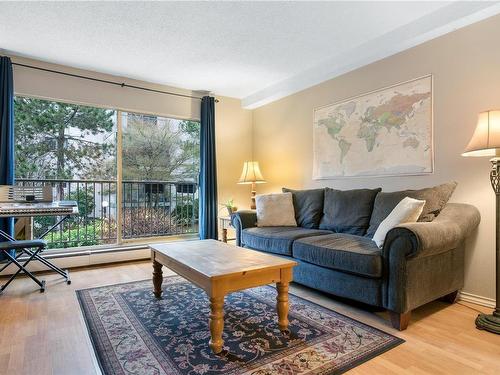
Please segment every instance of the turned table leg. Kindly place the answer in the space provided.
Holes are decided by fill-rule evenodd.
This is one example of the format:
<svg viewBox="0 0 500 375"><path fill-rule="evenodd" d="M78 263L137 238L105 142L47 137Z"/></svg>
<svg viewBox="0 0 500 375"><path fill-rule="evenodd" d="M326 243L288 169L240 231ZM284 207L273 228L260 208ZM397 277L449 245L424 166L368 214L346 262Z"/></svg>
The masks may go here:
<svg viewBox="0 0 500 375"><path fill-rule="evenodd" d="M278 290L277 301L278 324L280 331L284 332L288 331L288 323L289 325L288 316L289 307L288 298L288 294L289 282L279 282L275 285L277 285L277 292Z"/></svg>
<svg viewBox="0 0 500 375"><path fill-rule="evenodd" d="M224 297L210 297L210 317L209 322L211 337L209 344L210 347L215 354L219 354L223 348L223 341L222 337L224 324L224 314L223 309L224 301Z"/></svg>
<svg viewBox="0 0 500 375"><path fill-rule="evenodd" d="M161 298L162 292L162 285L163 277L162 268L162 264L156 261L153 261L153 278L152 278L154 289L154 294L156 298Z"/></svg>

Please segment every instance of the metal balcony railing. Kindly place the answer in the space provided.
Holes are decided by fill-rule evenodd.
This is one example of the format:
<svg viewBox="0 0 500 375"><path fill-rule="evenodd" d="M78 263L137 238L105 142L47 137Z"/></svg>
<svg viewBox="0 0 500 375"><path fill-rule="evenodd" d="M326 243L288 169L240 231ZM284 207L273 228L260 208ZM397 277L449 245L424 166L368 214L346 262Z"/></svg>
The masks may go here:
<svg viewBox="0 0 500 375"><path fill-rule="evenodd" d="M174 181L122 181L120 209L117 204L117 182L113 180L38 179L17 179L15 184L23 186L52 186L54 199L61 200L74 200L78 202L79 215L66 221L45 238L51 248L66 248L117 243L118 238L127 239L142 238L185 234L198 232L198 186L195 182ZM31 230L33 237L37 237L57 219L53 217L35 217L32 222Z"/></svg>

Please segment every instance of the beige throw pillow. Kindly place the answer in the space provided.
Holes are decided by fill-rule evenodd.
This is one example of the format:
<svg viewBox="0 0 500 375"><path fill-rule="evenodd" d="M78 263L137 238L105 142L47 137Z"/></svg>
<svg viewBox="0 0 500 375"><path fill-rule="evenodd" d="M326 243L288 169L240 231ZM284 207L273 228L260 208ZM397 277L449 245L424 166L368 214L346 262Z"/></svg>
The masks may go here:
<svg viewBox="0 0 500 375"><path fill-rule="evenodd" d="M426 200L419 200L407 197L400 201L387 217L380 223L373 237L373 240L379 248L382 248L387 234L390 230L399 224L411 222L416 222L423 210Z"/></svg>
<svg viewBox="0 0 500 375"><path fill-rule="evenodd" d="M287 193L267 194L257 195L255 200L256 202L257 224L258 227L263 227L286 226L296 227L297 225L295 218L295 212L294 210L292 193Z"/></svg>

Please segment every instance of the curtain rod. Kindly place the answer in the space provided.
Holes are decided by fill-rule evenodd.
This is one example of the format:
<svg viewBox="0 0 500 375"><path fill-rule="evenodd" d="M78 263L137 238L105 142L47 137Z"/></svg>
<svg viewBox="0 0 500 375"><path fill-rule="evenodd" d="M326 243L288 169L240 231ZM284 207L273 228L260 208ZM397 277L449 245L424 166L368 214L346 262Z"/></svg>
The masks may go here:
<svg viewBox="0 0 500 375"><path fill-rule="evenodd" d="M14 65L37 70L58 74L88 80L109 84L117 86L130 88L169 95L188 98L193 99L201 100L202 98L200 97L160 90L122 83L101 79L80 75L76 74L68 73L51 69L44 68L30 65L12 62L12 65ZM216 98L215 101L217 103L220 101Z"/></svg>

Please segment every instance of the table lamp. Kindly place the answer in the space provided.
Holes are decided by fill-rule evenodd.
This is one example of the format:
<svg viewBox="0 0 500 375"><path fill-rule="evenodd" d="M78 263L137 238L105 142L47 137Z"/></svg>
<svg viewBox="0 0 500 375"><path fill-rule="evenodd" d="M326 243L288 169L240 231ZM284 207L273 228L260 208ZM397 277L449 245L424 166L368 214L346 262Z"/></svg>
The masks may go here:
<svg viewBox="0 0 500 375"><path fill-rule="evenodd" d="M251 209L256 209L255 201L256 189L256 184L262 183L266 182L263 177L259 167L259 163L256 161L246 161L244 163L242 173L238 182L238 184L252 184L251 201Z"/></svg>
<svg viewBox="0 0 500 375"><path fill-rule="evenodd" d="M492 111L486 111L479 114L476 128L473 135L462 156L491 156L490 161L492 165L490 173L490 181L496 197L496 294L496 307L492 314L480 314L476 319L476 328L486 330L500 335L500 232L499 228L500 222L500 110L494 110Z"/></svg>

